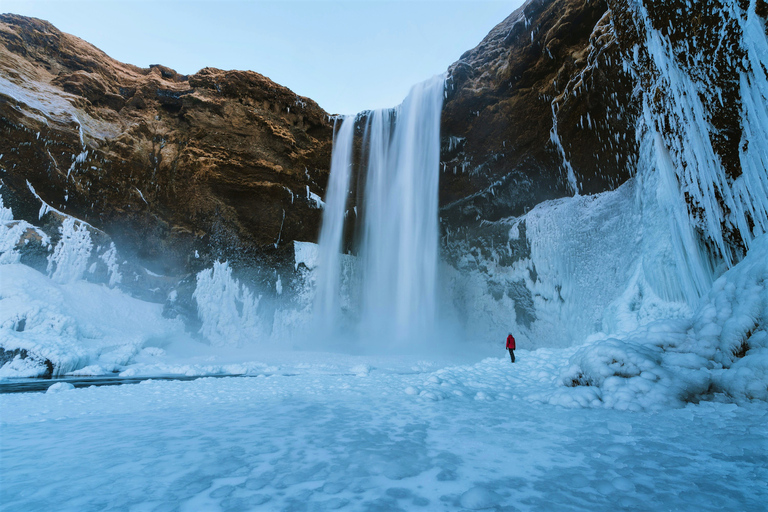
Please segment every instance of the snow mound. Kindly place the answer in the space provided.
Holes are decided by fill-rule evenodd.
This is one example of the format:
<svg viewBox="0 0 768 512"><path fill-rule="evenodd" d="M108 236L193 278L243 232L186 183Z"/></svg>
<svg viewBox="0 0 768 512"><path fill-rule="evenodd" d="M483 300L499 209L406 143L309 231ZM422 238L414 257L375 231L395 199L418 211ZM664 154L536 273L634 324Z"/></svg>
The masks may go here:
<svg viewBox="0 0 768 512"><path fill-rule="evenodd" d="M75 389L74 386L70 383L61 382L57 382L49 387L46 392L46 394L60 393L63 392Z"/></svg>
<svg viewBox="0 0 768 512"><path fill-rule="evenodd" d="M460 502L461 506L467 509L474 510L492 509L499 505L502 500L501 496L491 490L480 487L473 487L461 495Z"/></svg>
<svg viewBox="0 0 768 512"><path fill-rule="evenodd" d="M34 269L20 264L0 265L0 281L3 285L0 300L0 349L18 355L0 368L0 378L40 376L51 370L54 377L92 365L89 371L110 371L114 366L127 364L141 351L145 343L183 335L183 326L180 321L162 318L162 305L145 302L135 299L116 289L83 281L57 282ZM46 362L53 368L47 368Z"/></svg>
<svg viewBox="0 0 768 512"><path fill-rule="evenodd" d="M593 340L582 347L570 358L570 366L561 373L561 383L564 387L548 398L549 403L574 407L605 407L630 410L651 409L668 406L678 406L710 396L737 401L768 399L768 235L755 240L746 258L718 279L695 312L688 319L670 319L653 322L625 336Z"/></svg>

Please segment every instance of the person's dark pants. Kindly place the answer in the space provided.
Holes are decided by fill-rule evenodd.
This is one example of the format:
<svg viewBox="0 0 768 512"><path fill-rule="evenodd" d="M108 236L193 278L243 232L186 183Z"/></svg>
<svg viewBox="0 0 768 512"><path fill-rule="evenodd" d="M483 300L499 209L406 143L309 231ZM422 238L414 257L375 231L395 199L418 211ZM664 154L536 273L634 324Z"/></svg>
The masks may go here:
<svg viewBox="0 0 768 512"><path fill-rule="evenodd" d="M512 348L508 349L510 354L511 360L512 363L516 362L515 361L514 349L510 349Z"/></svg>

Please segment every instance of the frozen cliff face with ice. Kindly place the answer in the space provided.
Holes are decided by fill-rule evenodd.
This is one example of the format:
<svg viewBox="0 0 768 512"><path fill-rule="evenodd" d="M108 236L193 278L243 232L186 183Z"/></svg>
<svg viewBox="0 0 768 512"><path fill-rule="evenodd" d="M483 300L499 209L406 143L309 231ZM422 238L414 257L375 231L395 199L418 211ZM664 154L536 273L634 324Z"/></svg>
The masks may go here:
<svg viewBox="0 0 768 512"><path fill-rule="evenodd" d="M386 332L393 315L437 318L447 336L500 345L511 329L525 348L580 346L562 373L559 392L541 400L570 405L650 408L720 394L746 399L763 397L765 333L764 233L768 227L768 86L767 3L760 1L529 0L448 70L440 125L439 188L414 198L367 193L382 175L358 173L340 181L337 201L326 172L331 160L332 122L317 106L256 74L207 69L187 78L159 65L145 70L117 63L85 43L39 21L7 15L0 18L0 129L0 157L3 234L0 251L3 272L25 263L40 272L26 277L58 298L85 281L106 285L112 310L87 310L106 319L121 307L122 291L158 303L143 313L153 320L116 353L112 328L98 328L57 298L40 317L45 302L17 287L16 300L28 312L3 319L1 344L17 372L57 372L85 365L121 365L150 348L155 333L176 332L161 316L185 318L187 329L215 350L270 343L294 346L317 337L310 321L326 305L355 320L368 316L369 331ZM372 167L401 172L389 164L411 152L389 151L417 138L389 133L392 112L365 113L344 130L346 166L372 156L376 138L383 150ZM406 270L419 259L412 244L393 244L378 238L384 231L421 238L415 216L398 218L401 206L421 203L438 196L440 236L439 266L429 257L430 277L418 286ZM322 212L342 219L324 251L315 246ZM404 307L399 290L430 290L416 302L429 308ZM369 314L386 290L392 315ZM376 286L362 285L360 269L375 269ZM319 268L323 263L336 269L329 282ZM55 332L44 331L48 317L59 319ZM42 339L64 340L54 350Z"/></svg>
<svg viewBox="0 0 768 512"><path fill-rule="evenodd" d="M482 338L500 339L512 324L534 344L563 345L579 343L591 333L621 331L667 315L683 317L698 306L716 278L743 258L754 240L766 231L768 216L768 146L765 139L768 117L766 5L763 1L654 2L631 1L545 2L532 0L494 29L478 47L467 53L451 68L452 87L444 110L442 194L443 247L451 266L446 272L453 287L450 303L467 321L468 331Z"/></svg>

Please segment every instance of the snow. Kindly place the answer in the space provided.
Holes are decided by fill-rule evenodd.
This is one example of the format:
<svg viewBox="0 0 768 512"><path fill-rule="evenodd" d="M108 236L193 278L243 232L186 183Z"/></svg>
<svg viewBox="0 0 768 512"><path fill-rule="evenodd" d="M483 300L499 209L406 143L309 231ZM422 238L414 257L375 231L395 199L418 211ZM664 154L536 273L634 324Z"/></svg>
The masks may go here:
<svg viewBox="0 0 768 512"><path fill-rule="evenodd" d="M61 283L73 282L82 279L93 247L89 231L84 224L78 223L75 227L76 219L67 216L59 229L61 237L53 252L49 257L47 270L54 281Z"/></svg>
<svg viewBox="0 0 768 512"><path fill-rule="evenodd" d="M122 365L128 362L144 345L158 339L169 339L183 335L183 327L179 321L162 318L162 305L149 303L134 299L115 289L83 281L70 281L58 282L29 267L17 263L0 265L0 281L2 285L2 296L0 300L0 346L6 350L23 350L53 362L55 374L62 374L82 368L91 364ZM45 372L44 365L18 361L15 366L4 365L0 371L0 378L30 376L34 367L38 376Z"/></svg>
<svg viewBox="0 0 768 512"><path fill-rule="evenodd" d="M60 393L74 389L74 387L72 384L63 382L57 382L49 387L46 392L46 394Z"/></svg>
<svg viewBox="0 0 768 512"><path fill-rule="evenodd" d="M324 252L314 244L294 241L294 276L275 274L265 298L224 260L197 274L194 294L200 330L189 335L180 321L163 318L163 306L135 300L115 287L122 282L116 245L93 248L93 227L42 202L39 217L53 212L62 225L54 248L48 235L0 204L0 386L50 372L57 378L45 393L0 394L2 480L0 509L22 510L306 510L764 510L768 497L768 180L768 80L762 70L768 56L764 26L751 1L746 12L734 7L725 17L740 25L745 59L738 74L743 138L739 151L743 174L729 178L712 146L702 86L682 70L665 35L649 23L639 27L657 80L642 92L642 113L636 130L640 156L632 179L614 191L582 197L559 138L554 100L552 138L575 196L544 202L524 215L481 224L493 233L486 247L465 247L455 266L439 268L442 318L434 330L440 343L398 347L370 341L390 328L396 315L377 314L380 328L360 337L352 324L361 311L355 272L366 260L341 252L355 117L343 118L335 154L343 170L326 204L307 187L307 201L338 220ZM77 122L82 149L69 171L87 159L87 140L106 130L63 98L41 88L34 94L0 76L11 97L52 116ZM34 240L49 251L46 275L20 264L23 245ZM138 385L74 388L75 377L148 378ZM314 330L312 304L318 299L340 336L326 340ZM510 363L502 344L511 325L518 340L517 363ZM745 242L746 255L732 251L721 232L725 224ZM386 271L369 291L368 303L383 293L397 272ZM98 264L107 267L108 285L82 281ZM202 376L190 382L151 380L160 376ZM321 262L333 271L332 282L324 282ZM448 150L460 149L462 139L449 138ZM701 208L693 218L685 198ZM645 59L636 48L634 66ZM582 126L595 125L588 113ZM638 3L639 19L649 20ZM181 300L173 289L168 302Z"/></svg>
<svg viewBox="0 0 768 512"><path fill-rule="evenodd" d="M305 352L261 356L264 367L273 369L253 377L201 379L190 382L148 381L135 385L81 388L58 393L0 394L3 473L0 501L8 510L45 510L55 502L57 510L102 511L118 504L126 510L622 510L760 510L767 499L768 407L764 402L733 404L707 402L651 412L562 408L541 403L534 395L557 388L557 370L568 357L562 350L519 351L514 366L501 353L473 364L440 360L414 362L408 358L372 358ZM364 376L352 370L365 363L371 368ZM422 390L444 398L436 401Z"/></svg>
<svg viewBox="0 0 768 512"><path fill-rule="evenodd" d="M708 395L721 395L737 402L768 399L768 235L755 239L745 259L717 280L697 310L688 318L656 320L624 336L602 338L595 336L571 357L569 368L562 373L561 380L565 386L574 386L574 391L560 390L547 400L551 403L576 407L606 407L633 410L679 407L686 402Z"/></svg>
<svg viewBox="0 0 768 512"><path fill-rule="evenodd" d="M318 245L310 242L306 242L294 241L294 253L295 269L298 269L300 264L304 264L307 268L311 270L317 267L318 257Z"/></svg>
<svg viewBox="0 0 768 512"><path fill-rule="evenodd" d="M119 265L117 259L117 251L114 243L110 243L110 248L99 257L107 267L109 278L109 287L111 288L122 282L122 276L119 270Z"/></svg>

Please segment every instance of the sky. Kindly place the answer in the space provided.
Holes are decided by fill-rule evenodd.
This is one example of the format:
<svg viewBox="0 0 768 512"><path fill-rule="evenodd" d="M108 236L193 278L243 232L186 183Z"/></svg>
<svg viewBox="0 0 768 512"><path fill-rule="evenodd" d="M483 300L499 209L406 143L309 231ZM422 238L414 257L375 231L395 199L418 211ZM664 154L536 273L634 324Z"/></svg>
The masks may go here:
<svg viewBox="0 0 768 512"><path fill-rule="evenodd" d="M395 106L403 100L412 85L443 72L466 51L475 47L489 31L522 4L524 0L354 0L250 0L189 1L175 0L0 0L0 11L32 16L50 21L59 29L90 42L117 60L144 67L153 64L163 64L183 74L191 74L206 66L228 69L246 69L258 72L304 96L316 101L330 114L351 114L367 109Z"/></svg>

